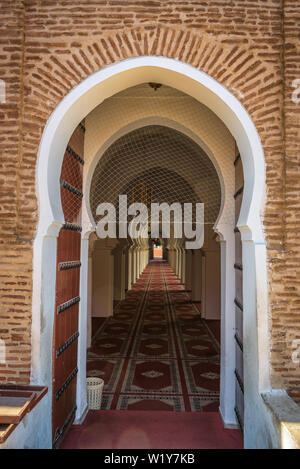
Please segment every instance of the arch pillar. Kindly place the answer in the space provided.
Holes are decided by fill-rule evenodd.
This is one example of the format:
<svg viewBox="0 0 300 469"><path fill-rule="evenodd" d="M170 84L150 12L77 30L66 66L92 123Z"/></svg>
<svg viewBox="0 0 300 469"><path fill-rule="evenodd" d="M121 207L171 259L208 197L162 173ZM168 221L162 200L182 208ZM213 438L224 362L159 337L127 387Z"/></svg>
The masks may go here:
<svg viewBox="0 0 300 469"><path fill-rule="evenodd" d="M235 311L234 307L235 291L235 273L234 269L235 243L234 231L230 225L224 225L219 227L220 241L220 247L221 285L221 365L220 388L220 411L223 421L227 427L236 426L237 422L234 409L235 405L235 383L233 379L235 368L235 342L234 338L235 328Z"/></svg>
<svg viewBox="0 0 300 469"><path fill-rule="evenodd" d="M127 238L127 244L125 248L125 290L130 290L132 286L132 242L130 238Z"/></svg>
<svg viewBox="0 0 300 469"><path fill-rule="evenodd" d="M185 278L186 260L186 251L184 246L185 242L185 240L181 240L180 244L181 260L180 278L182 283L185 284Z"/></svg>
<svg viewBox="0 0 300 469"><path fill-rule="evenodd" d="M198 250L193 250L192 255L192 293L191 297L192 301L197 302L201 302L202 296L202 264L203 258L202 260L203 254L202 249L196 249Z"/></svg>
<svg viewBox="0 0 300 469"><path fill-rule="evenodd" d="M136 241L136 280L138 280L140 276L140 241L138 238Z"/></svg>
<svg viewBox="0 0 300 469"><path fill-rule="evenodd" d="M92 312L93 317L107 317L113 315L114 284L114 257L113 250L116 245L116 240L107 238L104 240L99 240L95 241L93 253L93 270L92 274L93 280ZM106 269L102 269L104 265Z"/></svg>
<svg viewBox="0 0 300 469"><path fill-rule="evenodd" d="M88 243L88 250L87 273L87 329L87 343L86 345L88 349L91 346L92 336L92 307L93 285L93 252L94 244L96 240L95 234L93 233L88 237L87 235Z"/></svg>
<svg viewBox="0 0 300 469"><path fill-rule="evenodd" d="M193 279L192 273L192 269L193 255L192 250L188 249L186 250L185 263L185 281L186 289L189 291L193 290L192 289L192 277Z"/></svg>
<svg viewBox="0 0 300 469"><path fill-rule="evenodd" d="M168 260L168 246L169 240L165 239L161 239L162 245L162 256L163 260Z"/></svg>
<svg viewBox="0 0 300 469"><path fill-rule="evenodd" d="M123 300L125 297L125 253L124 251L127 245L127 240L120 239L113 251L114 257L114 300L119 301Z"/></svg>
<svg viewBox="0 0 300 469"><path fill-rule="evenodd" d="M132 247L132 266L131 271L132 269L132 284L134 284L136 282L137 278L137 244L135 239L133 239L132 242L133 242Z"/></svg>
<svg viewBox="0 0 300 469"><path fill-rule="evenodd" d="M176 239L174 241L175 246L176 258L175 269L175 273L178 278L180 278L181 264L181 253L179 245L179 241L180 240Z"/></svg>
<svg viewBox="0 0 300 469"><path fill-rule="evenodd" d="M169 242L168 243L168 262L175 274L176 272L176 255L175 242L174 238L170 238Z"/></svg>
<svg viewBox="0 0 300 469"><path fill-rule="evenodd" d="M148 239L142 239L143 251L142 269L142 273L148 264L149 260L149 243Z"/></svg>
<svg viewBox="0 0 300 469"><path fill-rule="evenodd" d="M220 296L221 286L220 247L219 242L216 241L217 235L213 230L212 225L205 225L205 236L204 243L202 247L202 283L201 306L201 316L206 319L215 319L220 320L221 316L221 294Z"/></svg>

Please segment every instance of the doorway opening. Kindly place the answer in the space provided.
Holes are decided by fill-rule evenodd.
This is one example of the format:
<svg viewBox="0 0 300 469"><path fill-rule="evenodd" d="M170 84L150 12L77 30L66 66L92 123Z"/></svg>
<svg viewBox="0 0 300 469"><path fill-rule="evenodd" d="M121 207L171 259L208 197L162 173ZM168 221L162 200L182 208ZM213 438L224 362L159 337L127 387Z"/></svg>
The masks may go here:
<svg viewBox="0 0 300 469"><path fill-rule="evenodd" d="M153 252L153 259L158 260L162 260L163 258L163 250L162 245L160 241L161 240L153 240L152 246Z"/></svg>
<svg viewBox="0 0 300 469"><path fill-rule="evenodd" d="M127 197L128 205L132 202L145 205L150 215L152 204L178 204L188 218L187 210L191 211L192 221L197 203L203 203L205 215L203 239L198 249L191 249L189 257L183 236L175 237L177 226L174 218L170 212L170 233L168 237L150 238L152 229L149 216L147 233L136 238L98 240L92 234L90 246L92 269L92 304L89 313L92 318L107 317L91 338L87 361L87 375L103 378L105 382L102 409L118 410L211 411L218 412L220 385L220 322L221 318L220 269L220 248L213 229L221 208L221 188L217 172L211 160L197 143L185 134L165 125L137 125L137 128L116 139L99 157L98 162L93 170L88 197L94 224L98 222L97 208L103 201L116 205L120 194ZM140 109L143 105L143 92L148 103L150 98L147 83L124 92L127 110L138 94ZM155 96L156 102L170 95L173 103L183 98L181 94L167 87L161 87L162 97ZM101 109L97 110L85 120L85 125L93 126ZM119 95L118 105L122 110L123 100ZM186 286L186 273L190 276L188 290ZM87 135L87 146L92 135ZM200 309L203 301L203 315ZM103 103L110 109L109 103ZM213 328L209 324L213 320Z"/></svg>
<svg viewBox="0 0 300 469"><path fill-rule="evenodd" d="M226 426L236 425L238 411L235 395L237 376L241 377L236 366L236 344L241 337L234 337L235 327L234 303L246 315L260 304L266 305L266 299L263 292L257 293L257 272L262 282L266 282L264 244L259 216L263 189L264 169L263 156L260 142L251 120L237 100L209 77L182 64L178 70L174 60L152 57L132 59L116 66L116 72L112 67L107 75L118 78L112 89L101 72L82 88L77 86L76 91L52 117L41 143L38 173L42 217L39 222L38 233L35 244L35 266L34 275L42 278L35 283L36 314L32 324L39 324L40 313L37 305L43 304L43 311L50 320L42 331L38 328L33 347L40 347L39 361L33 361L33 372L37 378L41 373L41 367L52 383L52 372L49 368L48 354L40 344L52 342L53 310L62 312L67 309L79 307L78 334L68 346L69 351L72 343L78 345L78 356L77 365L68 376L64 375L58 389L53 392L53 408L68 389L72 389L74 405L54 433L59 436L76 415L77 422L83 417L86 411L85 381L86 377L86 346L89 335L89 325L86 314L92 309L93 284L89 280L92 271L90 244L94 230L89 197L92 178L100 158L113 143L131 131L147 126L155 125L170 128L188 137L203 150L215 169L219 182L221 198L220 209L215 220L211 225L212 235L209 239L219 245L220 270L221 360L220 412ZM158 82L158 74L164 86L183 92L188 91L189 96L202 110L196 117L182 105L176 108L186 116L174 119L174 109L170 106L171 115L165 112L166 106L155 115L151 112L128 119L115 129L109 120L110 135L102 125L103 143L95 151L84 143L84 158L82 191L65 179L60 178L61 164L57 164L57 157L62 163L64 150L75 123L82 123L77 127L82 129L86 137L90 112L95 106L94 94L89 95L82 107L78 105L90 85L94 89L100 102L113 95L122 89L145 83L145 73L149 82ZM80 285L73 283L81 295L78 301L76 295L59 304L54 306L57 270L61 264L72 263L60 272L72 271L76 262L81 270ZM61 229L81 234L80 259L73 259L74 255L57 263L57 239ZM169 265L173 262L176 267L175 274L184 285L195 278L194 271L190 273L184 266L193 264L199 267L199 262L188 261L189 256L178 242L174 248L163 247L165 251L169 251ZM63 189L83 200L82 212L74 210L81 215L81 225L66 219L62 193ZM135 241L131 253L136 252L132 256L131 285L141 274L141 267L147 258L145 254L147 250L140 240ZM229 161L221 147L216 144L218 134L212 124L212 114L217 118L219 129L221 124L227 131L226 135L232 144ZM240 231L248 244L240 266L235 260L235 238ZM243 189L235 190L235 162L242 161L246 177ZM249 343L241 345L251 348L255 342L260 350L262 342L255 325L251 326L247 321ZM243 302L239 306L235 303L236 271L243 272L242 284ZM201 257L202 293L209 297L205 267L206 255ZM49 276L46 290L42 288L43 280L41 273L48 265ZM126 81L119 82L120 66L127 70ZM75 158L81 155L72 148L66 150ZM68 123L68 118L75 109L72 103L73 97L77 109ZM260 269L253 269L253 262L260 264ZM75 385L70 387L70 383L76 383L77 392L74 396ZM235 207L238 207L239 218L235 216ZM56 267L50 263L51 253ZM101 97L97 94L101 83ZM122 253L122 267L126 261ZM259 379L265 379L259 370ZM258 248L261 256L255 256ZM49 339L43 341L45 333ZM254 370L246 369L251 375ZM47 300L43 295L47 290ZM182 103L188 98L182 97ZM201 307L204 300L201 296ZM198 129L194 121L199 123Z"/></svg>

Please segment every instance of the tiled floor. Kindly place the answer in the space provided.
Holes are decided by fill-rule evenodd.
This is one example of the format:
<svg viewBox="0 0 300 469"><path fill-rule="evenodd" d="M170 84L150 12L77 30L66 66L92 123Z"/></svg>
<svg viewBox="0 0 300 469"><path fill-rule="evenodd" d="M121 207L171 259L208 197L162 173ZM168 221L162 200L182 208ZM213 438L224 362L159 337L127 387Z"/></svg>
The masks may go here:
<svg viewBox="0 0 300 469"><path fill-rule="evenodd" d="M97 327L91 348L88 353L87 372L88 376L103 377L105 384L101 409L125 410L200 411L217 411L219 403L219 360L218 321L212 321L211 327L207 322L201 320L198 307L190 301L189 295L166 262L155 261L149 264L139 280L127 294L125 300L119 303L115 310L114 316L104 320L96 318L92 327Z"/></svg>

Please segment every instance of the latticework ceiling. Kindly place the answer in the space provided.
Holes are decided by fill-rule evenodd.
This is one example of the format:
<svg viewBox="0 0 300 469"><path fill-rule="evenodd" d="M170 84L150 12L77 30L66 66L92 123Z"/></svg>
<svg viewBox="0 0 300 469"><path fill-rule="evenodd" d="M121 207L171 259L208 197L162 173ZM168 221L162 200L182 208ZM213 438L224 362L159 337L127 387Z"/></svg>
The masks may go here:
<svg viewBox="0 0 300 469"><path fill-rule="evenodd" d="M128 204L135 202L144 202L149 206L151 202L166 203L181 202L204 203L205 217L205 223L214 223L218 215L221 201L221 190L217 173L211 161L203 150L191 139L179 131L161 125L149 125L130 132L113 143L102 156L97 165L92 178L90 194L90 203L91 211L95 221L97 221L96 208L102 202L110 202L117 206L119 195L126 194L128 198Z"/></svg>

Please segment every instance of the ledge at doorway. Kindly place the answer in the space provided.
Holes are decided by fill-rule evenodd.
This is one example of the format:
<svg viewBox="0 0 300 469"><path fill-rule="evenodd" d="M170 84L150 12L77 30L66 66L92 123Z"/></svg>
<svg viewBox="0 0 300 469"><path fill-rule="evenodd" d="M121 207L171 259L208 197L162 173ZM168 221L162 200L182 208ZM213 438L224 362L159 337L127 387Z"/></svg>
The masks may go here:
<svg viewBox="0 0 300 469"><path fill-rule="evenodd" d="M273 422L275 422L278 435L278 439L280 439L280 447L283 449L300 449L300 408L288 395L285 390L273 390L269 392L262 393L262 398L271 413Z"/></svg>
<svg viewBox="0 0 300 469"><path fill-rule="evenodd" d="M48 388L44 386L28 385L16 385L13 384L9 385L0 385L0 444L3 444L27 414L32 411L32 410L48 392Z"/></svg>

